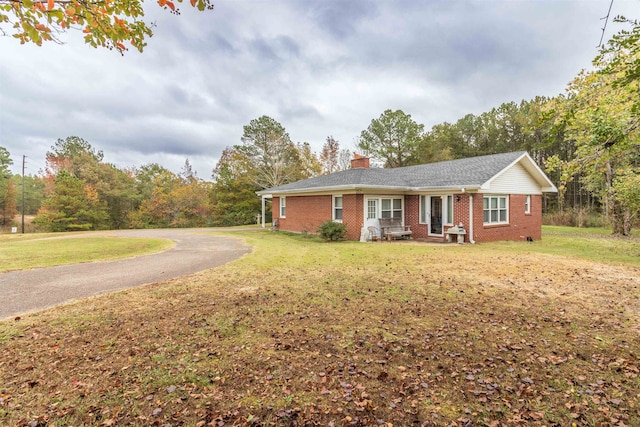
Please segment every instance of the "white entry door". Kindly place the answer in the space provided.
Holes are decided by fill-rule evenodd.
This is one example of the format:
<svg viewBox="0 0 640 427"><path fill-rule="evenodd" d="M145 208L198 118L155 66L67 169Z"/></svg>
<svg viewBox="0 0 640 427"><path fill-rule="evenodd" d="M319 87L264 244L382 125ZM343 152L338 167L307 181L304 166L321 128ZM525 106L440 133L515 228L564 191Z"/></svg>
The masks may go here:
<svg viewBox="0 0 640 427"><path fill-rule="evenodd" d="M368 231L368 227L375 227L377 230L377 236L380 237L380 230L378 218L379 216L379 209L378 211L379 203L379 199L375 198L366 199L365 210L365 217L364 226Z"/></svg>

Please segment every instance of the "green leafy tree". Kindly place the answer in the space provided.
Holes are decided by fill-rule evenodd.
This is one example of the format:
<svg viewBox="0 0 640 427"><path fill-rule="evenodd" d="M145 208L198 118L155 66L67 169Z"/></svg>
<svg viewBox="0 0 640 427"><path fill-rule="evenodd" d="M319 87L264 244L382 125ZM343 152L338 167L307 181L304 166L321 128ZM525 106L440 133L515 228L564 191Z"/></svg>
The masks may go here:
<svg viewBox="0 0 640 427"><path fill-rule="evenodd" d="M636 82L625 85L618 84L623 73L615 74L595 72L581 72L568 87L569 97L564 106L564 120L567 124L567 132L575 141L575 152L565 168L579 171L582 181L587 189L601 199L605 207L605 211L611 222L614 234L629 235L632 225L632 208L621 195L626 193L616 186L626 187L626 179L634 181L633 175L628 172L637 170L640 160L640 118L633 106L636 101ZM599 70L606 69L608 63L595 62Z"/></svg>
<svg viewBox="0 0 640 427"><path fill-rule="evenodd" d="M24 180L21 175L16 174L12 177L17 193L16 199L17 209L22 213L22 186L24 181L24 210L26 215L35 215L40 207L45 197L44 193L45 189L45 182L41 177L37 176L25 175Z"/></svg>
<svg viewBox="0 0 640 427"><path fill-rule="evenodd" d="M198 179L187 161L181 175L177 175L170 171L156 164L146 165L135 171L136 186L141 197L141 200L137 208L128 214L129 225L134 228L181 227L198 227L207 225L210 214L208 198L210 184Z"/></svg>
<svg viewBox="0 0 640 427"><path fill-rule="evenodd" d="M96 188L100 200L106 204L110 220L110 228L117 229L128 228L128 214L133 211L139 202L139 197L135 190L135 181L130 171L122 170L111 164L99 163L96 168L94 179L89 179L85 178L85 182L90 184Z"/></svg>
<svg viewBox="0 0 640 427"><path fill-rule="evenodd" d="M231 147L224 150L212 174L214 181L210 193L213 225L220 226L242 225L255 223L257 215L261 212L261 203L260 198L256 196L255 192L261 189L251 175L252 171L251 159L239 150Z"/></svg>
<svg viewBox="0 0 640 427"><path fill-rule="evenodd" d="M243 127L242 145L235 146L234 150L243 153L249 161L250 173L257 185L261 188L267 188L282 185L300 178L300 158L298 150L281 124L268 116L261 116Z"/></svg>
<svg viewBox="0 0 640 427"><path fill-rule="evenodd" d="M13 164L9 151L4 147L0 146L0 179L7 179L10 175L10 171L9 167Z"/></svg>
<svg viewBox="0 0 640 427"><path fill-rule="evenodd" d="M15 186L11 179L11 173L9 167L13 164L10 154L6 148L0 146L0 225L6 225L11 223L16 213Z"/></svg>
<svg viewBox="0 0 640 427"><path fill-rule="evenodd" d="M194 178L173 190L169 195L172 205L171 227L202 227L207 225L210 215L210 208L208 203L211 184Z"/></svg>
<svg viewBox="0 0 640 427"><path fill-rule="evenodd" d="M212 214L212 224L217 225L237 225L255 223L257 215L261 213L261 201L254 193L260 189L277 186L321 174L322 165L308 143L293 144L283 125L266 115L253 120L243 128L242 144L225 149L212 174L214 181L210 195Z"/></svg>
<svg viewBox="0 0 640 427"><path fill-rule="evenodd" d="M139 207L134 211L129 214L129 223L132 228L170 228L172 209L169 196L170 193L159 187L155 187L152 191L151 197L142 201Z"/></svg>
<svg viewBox="0 0 640 427"><path fill-rule="evenodd" d="M593 60L599 72L606 78L599 80L600 87L604 81L606 88L606 101L595 106L591 104L585 110L590 112L592 143L583 145L583 151L576 153L576 158L583 161L594 158L604 162L606 198L607 206L615 234L628 235L638 213L639 195L638 190L640 163L640 21L617 16L615 22L627 24L626 28L614 35L602 49L600 55ZM588 87L581 90L592 94L593 85Z"/></svg>
<svg viewBox="0 0 640 427"><path fill-rule="evenodd" d="M574 161L561 159L558 154L555 154L546 159L545 164L547 173L557 173L556 181L556 185L558 189L558 209L561 213L565 208L564 204L569 183L573 180L578 171L577 165Z"/></svg>
<svg viewBox="0 0 640 427"><path fill-rule="evenodd" d="M384 163L384 167L400 167L415 164L420 140L424 131L424 125L416 123L409 115L400 110L393 111L389 109L384 111L378 119L373 119L368 128L362 131L358 143L358 147L373 158Z"/></svg>
<svg viewBox="0 0 640 427"><path fill-rule="evenodd" d="M139 204L139 199L134 190L135 182L131 173L119 169L115 166L103 162L104 155L102 151L96 149L87 141L76 136L71 136L64 139L58 139L46 156L48 166L46 172L50 177L49 182L53 183L51 177L63 170L67 171L97 191L99 199L107 208L110 220L109 228L119 229L128 227L128 214Z"/></svg>
<svg viewBox="0 0 640 427"><path fill-rule="evenodd" d="M640 95L640 87L638 83L640 80L640 21L636 20L628 19L623 16L616 16L615 22L627 24L630 29L624 29L612 37L602 49L600 55L596 58L594 62L601 66L600 70L602 73L615 76L613 83L616 86L625 86ZM634 113L640 113L640 98L636 97L633 105Z"/></svg>
<svg viewBox="0 0 640 427"><path fill-rule="evenodd" d="M7 188L0 188L0 225L6 226L12 224L14 218L17 213L16 204L16 189L13 180L8 179L3 185Z"/></svg>
<svg viewBox="0 0 640 427"><path fill-rule="evenodd" d="M627 210L628 214L628 218L623 218L631 224L632 224L640 218L640 167L636 166L637 167L629 167L619 172L617 177L615 179L613 185L616 197Z"/></svg>
<svg viewBox="0 0 640 427"><path fill-rule="evenodd" d="M105 204L100 201L96 190L65 170L63 170L56 175L53 194L44 201L34 221L37 224L50 231L65 231L82 230L103 229L108 228L109 218Z"/></svg>
<svg viewBox="0 0 640 427"><path fill-rule="evenodd" d="M167 193L173 190L175 186L179 185L181 178L172 172L156 163L152 163L136 168L133 172L135 183L136 192L140 198L139 203L145 200L151 199L153 193L156 188L161 188L163 192Z"/></svg>
<svg viewBox="0 0 640 427"><path fill-rule="evenodd" d="M102 161L104 157L103 152L94 148L90 143L82 138L75 136L70 136L64 139L59 138L46 154L46 160L49 167L55 172L62 169L66 169L77 174L82 165L89 161L93 161L97 163Z"/></svg>
<svg viewBox="0 0 640 427"><path fill-rule="evenodd" d="M61 42L57 36L70 30L83 32L85 43L95 47L103 47L123 53L128 50L129 45L141 53L146 45L146 39L152 36L151 24L144 21L143 1L139 0L108 0L104 1L82 0L48 0L44 1L32 0L0 0L0 35L10 35L19 40L22 44L30 42L40 45L47 41ZM201 11L214 9L209 0L190 0L190 5ZM156 0L159 6L177 15L179 11L172 0ZM179 4L183 0L176 0Z"/></svg>
<svg viewBox="0 0 640 427"><path fill-rule="evenodd" d="M445 123L433 127L431 131L426 133L418 140L418 144L414 158L416 164L423 164L449 160L452 159L451 149L448 144L448 139L446 136L446 130L451 128L451 124Z"/></svg>
<svg viewBox="0 0 640 427"><path fill-rule="evenodd" d="M322 165L315 153L311 149L311 145L307 142L296 144L297 156L299 160L297 165L298 173L297 179L305 179L320 175L322 171Z"/></svg>

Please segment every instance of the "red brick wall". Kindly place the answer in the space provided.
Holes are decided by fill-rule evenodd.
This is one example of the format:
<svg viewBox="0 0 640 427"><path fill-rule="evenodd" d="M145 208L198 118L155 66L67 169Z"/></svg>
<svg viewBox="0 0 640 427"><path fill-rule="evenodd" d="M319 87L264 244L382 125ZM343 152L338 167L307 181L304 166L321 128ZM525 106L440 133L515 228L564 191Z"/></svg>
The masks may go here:
<svg viewBox="0 0 640 427"><path fill-rule="evenodd" d="M286 218L280 218L280 202L279 197L273 197L273 218L279 220L279 229L286 231L299 232L317 233L317 228L322 222L332 219L332 205L333 201L331 195L324 195L320 196L290 196L286 197ZM343 195L343 222L347 228L347 234L346 238L352 240L359 240L364 215L363 196L354 194L350 195Z"/></svg>
<svg viewBox="0 0 640 427"><path fill-rule="evenodd" d="M470 225L469 216L469 194L455 194L454 197L454 226L458 225L462 223L467 233ZM465 236L465 241L468 241L468 236ZM459 202L457 199L459 196ZM446 227L447 229L450 227Z"/></svg>
<svg viewBox="0 0 640 427"><path fill-rule="evenodd" d="M416 195L406 195L404 201L404 215L405 213L404 223L411 226L412 234L412 238L427 238L427 224L420 224L420 209L419 204L420 200L420 196Z"/></svg>
<svg viewBox="0 0 640 427"><path fill-rule="evenodd" d="M538 195L531 195L531 214L524 214L525 195L509 195L509 224L501 225L483 225L483 194L473 194L474 221L473 228L473 237L475 242L485 242L505 240L523 240L530 237L538 241L541 237L542 209L542 197ZM279 197L273 197L273 219L278 219L281 230L300 232L316 233L318 226L324 221L332 219L332 195L321 196L287 196L287 218L280 218ZM347 228L347 239L359 241L361 228L364 221L364 195L343 195L343 222ZM405 225L411 225L414 238L429 238L427 225L419 223L420 216L419 201L420 195L407 195L405 199ZM454 199L454 225L461 223L469 233L469 194L455 194ZM468 234L464 241L469 241ZM450 227L445 226L445 231ZM456 200L459 195L460 201Z"/></svg>
<svg viewBox="0 0 640 427"><path fill-rule="evenodd" d="M364 216L363 195L349 194L351 195L343 195L343 224L345 224L347 228L347 234L346 238L350 240L359 240L362 226L364 222Z"/></svg>
<svg viewBox="0 0 640 427"><path fill-rule="evenodd" d="M286 196L286 218L280 218L280 202L279 197L273 197L273 204L274 210L273 218L279 220L279 229L284 231L316 233L318 227L322 222L332 218L332 195L324 195L320 196Z"/></svg>
<svg viewBox="0 0 640 427"><path fill-rule="evenodd" d="M538 240L541 239L542 211L542 195L531 195L531 205L530 214L525 214L525 195L509 195L509 224L491 225L483 225L483 194L475 194L473 205L475 219L474 224L474 240L477 242L483 242L509 240L524 240L528 237Z"/></svg>

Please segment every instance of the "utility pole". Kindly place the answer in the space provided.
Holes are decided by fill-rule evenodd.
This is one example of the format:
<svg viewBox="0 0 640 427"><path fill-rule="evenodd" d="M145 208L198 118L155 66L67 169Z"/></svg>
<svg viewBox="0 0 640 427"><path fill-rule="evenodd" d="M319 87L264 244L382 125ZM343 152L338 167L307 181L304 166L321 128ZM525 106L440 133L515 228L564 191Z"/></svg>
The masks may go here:
<svg viewBox="0 0 640 427"><path fill-rule="evenodd" d="M21 212L22 216L21 227L22 234L26 233L25 232L25 185L24 181L25 171L25 163L26 155L23 155L22 164L22 205Z"/></svg>

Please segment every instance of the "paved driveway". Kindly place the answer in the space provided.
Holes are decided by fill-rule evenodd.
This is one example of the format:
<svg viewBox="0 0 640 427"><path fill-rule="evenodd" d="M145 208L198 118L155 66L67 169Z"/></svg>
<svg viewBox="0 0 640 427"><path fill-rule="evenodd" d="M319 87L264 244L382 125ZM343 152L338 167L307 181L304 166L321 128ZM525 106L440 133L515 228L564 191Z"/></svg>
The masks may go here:
<svg viewBox="0 0 640 427"><path fill-rule="evenodd" d="M90 233L91 237L102 235L129 237L142 237L165 238L175 241L175 246L171 249L160 253L113 261L85 263L4 273L0 273L0 319L60 304L72 300L129 288L177 277L215 267L236 259L252 250L239 239L214 235L208 229L163 229L161 230L124 230Z"/></svg>

